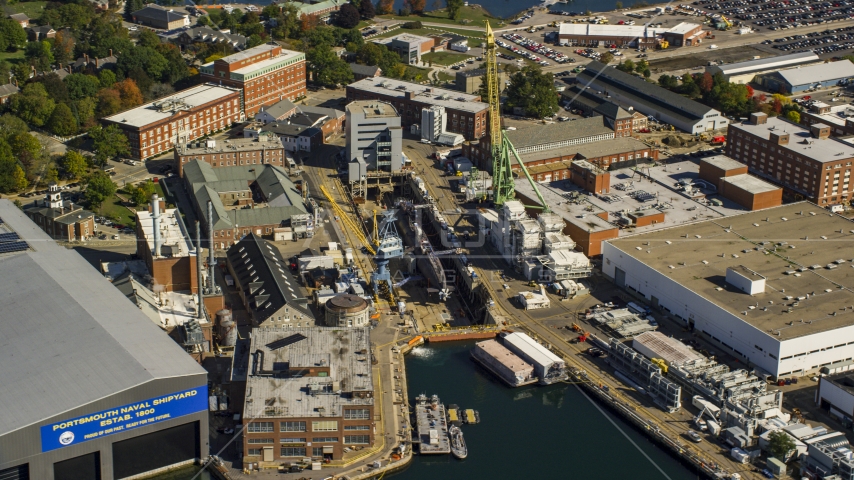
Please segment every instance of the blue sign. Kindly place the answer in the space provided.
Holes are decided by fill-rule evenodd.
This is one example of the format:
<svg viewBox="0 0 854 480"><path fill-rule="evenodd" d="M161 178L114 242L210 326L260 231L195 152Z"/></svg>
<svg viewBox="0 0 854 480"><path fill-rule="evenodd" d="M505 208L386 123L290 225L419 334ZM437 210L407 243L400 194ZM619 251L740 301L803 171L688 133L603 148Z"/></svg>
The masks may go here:
<svg viewBox="0 0 854 480"><path fill-rule="evenodd" d="M45 452L160 422L206 410L208 406L207 385L192 389L173 393L67 420L42 426L41 431L42 451Z"/></svg>

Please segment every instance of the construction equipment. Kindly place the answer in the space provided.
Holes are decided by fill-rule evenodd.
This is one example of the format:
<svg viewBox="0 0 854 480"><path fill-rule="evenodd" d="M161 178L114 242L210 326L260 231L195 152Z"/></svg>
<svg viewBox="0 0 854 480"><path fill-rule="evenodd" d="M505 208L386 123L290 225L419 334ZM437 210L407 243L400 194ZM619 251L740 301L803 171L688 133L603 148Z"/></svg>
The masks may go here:
<svg viewBox="0 0 854 480"><path fill-rule="evenodd" d="M539 200L542 207L530 206L530 208L542 208L544 212L551 212L537 186L515 148L501 129L500 111L499 78L497 58L497 45L489 21L486 21L485 55L486 59L487 99L489 106L490 141L493 164L493 202L496 206L500 206L515 197L515 189L510 159L510 154L512 153L524 174L532 186Z"/></svg>
<svg viewBox="0 0 854 480"><path fill-rule="evenodd" d="M661 373L666 375L668 371L668 367L665 361L665 360L658 358L653 358L649 361L653 364L657 366L661 369Z"/></svg>
<svg viewBox="0 0 854 480"><path fill-rule="evenodd" d="M503 205L508 200L512 200L515 195L514 183L510 161L503 146L503 135L501 130L499 76L497 57L498 48L489 22L487 19L486 26L485 58L486 62L487 94L487 101L489 108L490 139L493 173L493 202L498 206Z"/></svg>
<svg viewBox="0 0 854 480"><path fill-rule="evenodd" d="M375 255L376 251L372 245L365 236L362 228L355 224L343 210L334 199L324 185L320 185L320 190L329 202L331 207L337 218L341 220L346 227L355 235L365 248L371 255Z"/></svg>
<svg viewBox="0 0 854 480"><path fill-rule="evenodd" d="M662 49L661 50L669 48L669 42L665 40L662 40L658 45L658 49Z"/></svg>
<svg viewBox="0 0 854 480"><path fill-rule="evenodd" d="M388 268L389 261L393 258L400 258L403 254L403 242L394 225L396 210L385 210L382 214L383 216L382 221L378 229L378 235L379 241L374 258L375 263L377 267L372 276L372 285L376 294L382 293L388 295L390 304L394 302L393 286Z"/></svg>

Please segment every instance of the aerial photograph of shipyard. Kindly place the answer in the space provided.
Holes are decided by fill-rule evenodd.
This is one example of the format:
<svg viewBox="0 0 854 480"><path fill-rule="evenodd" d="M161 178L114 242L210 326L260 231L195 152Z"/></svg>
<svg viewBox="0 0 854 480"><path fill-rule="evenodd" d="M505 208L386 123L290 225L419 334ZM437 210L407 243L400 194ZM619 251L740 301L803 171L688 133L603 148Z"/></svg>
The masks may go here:
<svg viewBox="0 0 854 480"><path fill-rule="evenodd" d="M629 0L236 0L0 0L0 480L386 480L700 480L854 480L854 117L854 0L706 0L660 3Z"/></svg>

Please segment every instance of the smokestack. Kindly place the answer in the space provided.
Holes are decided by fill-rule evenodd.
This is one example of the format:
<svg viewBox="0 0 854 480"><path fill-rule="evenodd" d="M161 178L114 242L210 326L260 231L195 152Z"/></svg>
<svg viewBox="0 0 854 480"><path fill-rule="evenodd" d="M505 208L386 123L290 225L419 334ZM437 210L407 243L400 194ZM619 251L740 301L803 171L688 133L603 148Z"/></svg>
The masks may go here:
<svg viewBox="0 0 854 480"><path fill-rule="evenodd" d="M197 318L201 320L204 318L203 308L204 308L203 298L202 275L202 263L201 242L200 223L197 219L195 223L196 229L196 249L197 271L197 280L198 302L198 313Z"/></svg>
<svg viewBox="0 0 854 480"><path fill-rule="evenodd" d="M151 198L153 229L153 236L154 250L152 253L152 257L159 257L162 243L160 231L160 208L158 195L154 193Z"/></svg>
<svg viewBox="0 0 854 480"><path fill-rule="evenodd" d="M213 235L213 211L212 202L208 200L207 207L208 211L207 216L208 223L209 257L209 285L212 293L214 289L214 273L215 265Z"/></svg>

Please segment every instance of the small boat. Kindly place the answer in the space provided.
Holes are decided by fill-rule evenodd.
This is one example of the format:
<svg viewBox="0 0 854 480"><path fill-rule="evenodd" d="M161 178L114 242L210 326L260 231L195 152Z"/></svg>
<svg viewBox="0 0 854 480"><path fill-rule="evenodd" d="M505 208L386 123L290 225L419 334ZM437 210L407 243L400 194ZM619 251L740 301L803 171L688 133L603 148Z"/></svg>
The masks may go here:
<svg viewBox="0 0 854 480"><path fill-rule="evenodd" d="M463 419L464 423L471 424L476 424L480 422L479 412L475 410L471 409L466 409L464 412Z"/></svg>
<svg viewBox="0 0 854 480"><path fill-rule="evenodd" d="M451 444L451 452L457 459L465 459L467 456L467 450L461 429L457 425L452 425L449 429L448 433L449 433Z"/></svg>
<svg viewBox="0 0 854 480"><path fill-rule="evenodd" d="M448 422L450 425L454 425L458 426L462 423L459 417L460 411L458 405L454 404L449 404L447 412L448 416Z"/></svg>

